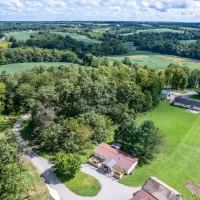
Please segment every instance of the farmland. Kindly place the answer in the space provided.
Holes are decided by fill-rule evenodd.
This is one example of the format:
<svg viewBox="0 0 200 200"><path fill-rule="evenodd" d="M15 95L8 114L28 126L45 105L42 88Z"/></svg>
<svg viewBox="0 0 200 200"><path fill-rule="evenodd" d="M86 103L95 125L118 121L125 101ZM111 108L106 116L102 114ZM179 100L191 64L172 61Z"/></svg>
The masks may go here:
<svg viewBox="0 0 200 200"><path fill-rule="evenodd" d="M26 41L26 40L30 38L30 35L38 33L37 31L27 32L29 31L24 31L20 32L12 32L6 33L6 37L9 38L12 36L13 36L18 40Z"/></svg>
<svg viewBox="0 0 200 200"><path fill-rule="evenodd" d="M15 73L26 70L30 69L36 66L38 67L39 66L43 66L47 67L54 66L70 66L72 64L77 67L81 65L71 63L59 62L39 62L37 63L20 63L4 65L0 66L0 74L2 71L6 71L8 73Z"/></svg>
<svg viewBox="0 0 200 200"><path fill-rule="evenodd" d="M88 37L84 35L80 35L75 33L70 33L58 32L54 32L60 34L64 36L68 35L69 36L77 40L77 41L81 41L87 43L85 44L97 43L101 43L101 41L93 39L91 39Z"/></svg>
<svg viewBox="0 0 200 200"><path fill-rule="evenodd" d="M161 28L157 29L152 29L138 30L135 32L138 33L145 32L150 33L154 32L158 33L167 32L171 32L182 33L185 31L181 30L176 30L164 28ZM127 33L123 34L120 35L126 35L135 34L133 33Z"/></svg>
<svg viewBox="0 0 200 200"><path fill-rule="evenodd" d="M124 55L116 56L109 56L110 59L115 60L122 60L126 57L128 56L133 63L137 63L142 66L147 65L150 67L157 68L166 68L169 64L174 63L184 66L187 66L192 69L196 69L200 68L200 62L197 60L195 60L184 58L168 55L159 54L147 51L140 51L133 47L131 42L127 42L126 45L128 49L128 54Z"/></svg>
<svg viewBox="0 0 200 200"><path fill-rule="evenodd" d="M168 102L162 102L155 110L143 117L139 118L137 123L140 123L144 120L152 120L161 131L164 137L164 143L162 151L151 164L141 167L137 168L134 172L132 176L128 176L123 179L120 182L126 185L133 186L138 186L144 184L145 180L150 176L155 176L157 177L171 186L181 193L183 199L191 200L195 199L192 194L186 189L184 185L184 181L190 180L200 185L200 174L199 170L200 162L200 128L198 124L200 123L200 116L198 115L187 112L185 109L170 106Z"/></svg>

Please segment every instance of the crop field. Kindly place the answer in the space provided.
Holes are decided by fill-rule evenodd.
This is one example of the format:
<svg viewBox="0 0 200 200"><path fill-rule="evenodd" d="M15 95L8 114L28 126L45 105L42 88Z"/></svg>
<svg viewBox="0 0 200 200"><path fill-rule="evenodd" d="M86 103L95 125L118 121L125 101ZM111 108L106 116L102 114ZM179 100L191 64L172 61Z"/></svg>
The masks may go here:
<svg viewBox="0 0 200 200"><path fill-rule="evenodd" d="M6 37L11 38L9 37L13 36L18 40L26 41L26 40L30 38L30 34L31 35L39 32L35 31L30 32L26 31L22 31L20 32L12 32L6 33Z"/></svg>
<svg viewBox="0 0 200 200"><path fill-rule="evenodd" d="M133 171L133 175L124 177L120 182L121 183L130 186L139 186L143 185L146 180L149 176L155 176L163 181L181 193L183 199L188 200L198 200L193 195L184 185L184 181L190 180L197 184L200 184L200 173L199 169L200 163L200 125L200 116L186 111L186 109L170 106L168 102L163 102L156 108L150 113L145 116L138 119L138 124L145 120L152 120L155 124L161 131L164 137L164 141L163 148L160 154L157 155L155 159L151 164L140 167Z"/></svg>
<svg viewBox="0 0 200 200"><path fill-rule="evenodd" d="M192 69L199 69L200 67L200 61L196 60L188 59L174 56L161 54L153 53L154 52L136 50L136 48L132 46L132 44L131 42L127 42L126 45L129 51L128 52L126 55L113 56L109 56L110 59L115 60L122 60L126 57L129 57L130 59L133 63L137 63L142 66L147 65L150 67L157 68L166 68L169 64L173 63L178 64L182 66L187 66Z"/></svg>
<svg viewBox="0 0 200 200"><path fill-rule="evenodd" d="M15 73L30 69L36 66L46 66L44 67L58 66L62 65L66 66L70 66L72 64L77 67L82 66L77 64L72 63L60 62L39 62L37 63L20 63L4 65L0 66L0 74L2 71L6 71L8 73Z"/></svg>
<svg viewBox="0 0 200 200"><path fill-rule="evenodd" d="M68 35L69 36L77 40L77 41L81 41L86 43L87 44L97 43L101 43L101 41L94 39L92 39L84 35L80 35L75 33L68 33L60 32L56 32L54 33L60 34L64 36Z"/></svg>

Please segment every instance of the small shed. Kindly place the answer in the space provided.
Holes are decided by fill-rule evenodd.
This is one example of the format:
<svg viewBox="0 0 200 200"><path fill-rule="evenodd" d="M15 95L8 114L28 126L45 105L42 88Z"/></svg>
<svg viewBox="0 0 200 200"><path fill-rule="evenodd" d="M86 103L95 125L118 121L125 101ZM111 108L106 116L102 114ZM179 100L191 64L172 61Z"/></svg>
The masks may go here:
<svg viewBox="0 0 200 200"><path fill-rule="evenodd" d="M170 99L170 97L172 93L172 91L170 90L162 90L161 95L160 94L161 99Z"/></svg>

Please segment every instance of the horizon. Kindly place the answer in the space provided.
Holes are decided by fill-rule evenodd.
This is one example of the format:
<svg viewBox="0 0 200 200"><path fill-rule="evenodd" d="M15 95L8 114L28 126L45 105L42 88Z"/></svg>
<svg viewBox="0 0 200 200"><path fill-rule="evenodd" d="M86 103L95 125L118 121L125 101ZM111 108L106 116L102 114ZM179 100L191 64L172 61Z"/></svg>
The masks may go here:
<svg viewBox="0 0 200 200"><path fill-rule="evenodd" d="M0 21L136 21L155 22L196 22L198 23L200 19L200 15L199 11L200 7L200 1L194 0L180 0L176 2L173 0L32 0L8 0L4 1L0 0Z"/></svg>

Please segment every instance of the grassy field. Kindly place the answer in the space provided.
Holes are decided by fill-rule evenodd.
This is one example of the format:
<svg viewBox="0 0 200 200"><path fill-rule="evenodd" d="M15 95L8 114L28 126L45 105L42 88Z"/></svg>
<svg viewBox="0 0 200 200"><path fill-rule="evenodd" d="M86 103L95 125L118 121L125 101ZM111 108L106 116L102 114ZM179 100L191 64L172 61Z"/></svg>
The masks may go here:
<svg viewBox="0 0 200 200"><path fill-rule="evenodd" d="M150 32L148 33L155 32L159 33L166 32L174 32L181 33L185 32L181 30L176 30L164 28L160 28L158 29L149 29L141 30L137 30L136 33L145 32ZM119 34L122 35L130 35L135 33L126 33L124 34Z"/></svg>
<svg viewBox="0 0 200 200"><path fill-rule="evenodd" d="M24 31L20 32L11 32L4 34L7 36L5 37L11 38L9 37L13 36L18 40L26 41L26 40L30 38L30 34L31 35L39 32L35 31L29 32L27 31Z"/></svg>
<svg viewBox="0 0 200 200"><path fill-rule="evenodd" d="M101 43L101 41L94 39L92 39L84 35L80 35L75 33L70 33L58 32L54 32L60 34L64 36L68 35L69 36L77 40L77 41L81 41L87 44L97 43Z"/></svg>
<svg viewBox="0 0 200 200"><path fill-rule="evenodd" d="M70 66L72 64L77 67L82 66L77 64L72 63L60 62L39 62L37 63L20 63L4 65L0 66L0 74L2 71L6 71L8 73L15 73L30 69L36 66L43 66L47 67L54 66L61 66L59 65Z"/></svg>
<svg viewBox="0 0 200 200"><path fill-rule="evenodd" d="M0 48L8 48L12 43L11 42L1 41L0 42Z"/></svg>
<svg viewBox="0 0 200 200"><path fill-rule="evenodd" d="M75 177L75 178L69 181L65 181L63 180L68 188L73 192L79 195L84 196L96 196L99 192L101 188L101 186L98 180L93 177L82 172L78 172Z"/></svg>
<svg viewBox="0 0 200 200"><path fill-rule="evenodd" d="M180 40L180 42L184 44L184 43L186 44L193 43L194 43L198 40Z"/></svg>
<svg viewBox="0 0 200 200"><path fill-rule="evenodd" d="M151 164L146 166L140 167L133 171L133 175L124 177L120 182L126 185L133 186L138 186L142 185L149 176L155 176L165 182L178 191L182 194L183 199L188 200L194 200L194 197L190 191L185 188L184 183L185 180L190 180L200 185L200 173L199 169L200 163L200 125L200 116L192 113L186 112L186 109L170 106L168 102L162 102L158 107L154 109L152 113L147 114L147 115L138 119L138 123L140 123L144 120L150 120L154 121L157 127L161 130L164 137L164 146L162 151Z"/></svg>
<svg viewBox="0 0 200 200"><path fill-rule="evenodd" d="M115 60L122 60L126 57L128 56L133 63L137 63L142 66L147 65L150 67L157 68L166 68L169 64L174 63L184 66L187 66L192 69L199 69L200 67L200 61L196 60L189 59L173 56L161 54L153 53L154 52L136 50L136 48L132 46L132 42L128 42L124 44L126 45L128 49L128 53L124 55L116 56L109 56L110 59Z"/></svg>

